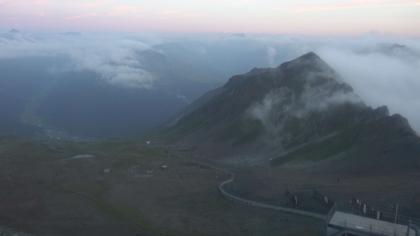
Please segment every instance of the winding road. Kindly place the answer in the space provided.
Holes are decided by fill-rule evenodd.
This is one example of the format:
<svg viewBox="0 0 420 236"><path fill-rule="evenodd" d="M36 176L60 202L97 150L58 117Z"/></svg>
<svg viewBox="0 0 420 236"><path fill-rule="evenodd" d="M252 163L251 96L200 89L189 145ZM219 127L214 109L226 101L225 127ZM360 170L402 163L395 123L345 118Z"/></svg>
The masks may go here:
<svg viewBox="0 0 420 236"><path fill-rule="evenodd" d="M278 211L281 211L287 213L295 214L307 217L309 217L325 221L328 217L328 215L325 215L293 208L290 208L276 205L268 204L260 202L247 199L241 197L228 192L225 188L228 185L233 183L235 179L235 174L231 171L207 163L203 163L199 162L198 164L214 169L218 170L227 174L229 178L218 185L218 189L223 196L228 199L237 202L250 206Z"/></svg>
<svg viewBox="0 0 420 236"><path fill-rule="evenodd" d="M256 207L278 211L317 219L328 222L333 221L337 221L337 214L346 215L344 222L346 222L346 228L348 222L356 221L355 226L358 230L357 226L363 225L367 228L374 229L371 227L375 226L378 230L379 228L381 234L388 235L392 235L391 232L402 232L397 235L405 235L407 231L407 226L395 224L387 222L342 212L336 212L334 206L327 215L320 214L308 211L297 209L268 204L260 202L247 199L241 197L228 192L225 187L228 185L233 183L235 179L235 174L228 170L207 164L207 166L214 168L228 174L230 177L226 180L219 184L218 188L221 194L227 199L251 206ZM414 225L410 225L410 235L419 235L419 229ZM361 219L360 222L353 219ZM334 220L330 219L334 216Z"/></svg>

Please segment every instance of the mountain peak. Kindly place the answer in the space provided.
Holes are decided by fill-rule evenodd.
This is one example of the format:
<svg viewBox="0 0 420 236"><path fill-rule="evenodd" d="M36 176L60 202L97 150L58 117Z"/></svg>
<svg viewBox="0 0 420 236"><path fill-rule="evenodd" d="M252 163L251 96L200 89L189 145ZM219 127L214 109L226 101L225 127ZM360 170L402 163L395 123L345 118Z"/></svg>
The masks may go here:
<svg viewBox="0 0 420 236"><path fill-rule="evenodd" d="M309 52L295 59L288 62L282 64L279 68L282 69L293 72L291 73L293 74L297 74L311 72L321 72L330 77L334 77L338 78L338 76L332 68L322 59L316 53L312 52Z"/></svg>
<svg viewBox="0 0 420 236"><path fill-rule="evenodd" d="M298 57L295 59L285 63L283 64L298 65L305 65L309 64L316 65L322 64L328 67L329 67L326 62L322 61L324 60L315 53L313 52L308 52L308 53L301 55L303 56Z"/></svg>
<svg viewBox="0 0 420 236"><path fill-rule="evenodd" d="M218 157L257 156L254 161L258 162L273 155L278 155L271 164L280 165L295 161L302 162L299 158L307 156L307 163L312 164L314 160L323 160L330 158L331 162L324 162L318 165L327 170L334 168L349 172L359 169L362 162L367 166L380 160L387 161L386 168L394 168L396 161L401 164L399 169L404 171L411 167L413 162L418 163L418 154L420 150L420 142L405 118L397 115L390 116L386 106L375 109L365 105L349 85L340 79L339 75L315 53L309 52L276 68L255 69L245 74L233 76L226 85L209 93L193 106L166 131L168 135L184 144L190 144L202 151ZM405 161L400 161L403 155Z"/></svg>
<svg viewBox="0 0 420 236"><path fill-rule="evenodd" d="M317 54L311 51L312 52L309 52L297 58L299 61L299 59L302 60L322 60Z"/></svg>

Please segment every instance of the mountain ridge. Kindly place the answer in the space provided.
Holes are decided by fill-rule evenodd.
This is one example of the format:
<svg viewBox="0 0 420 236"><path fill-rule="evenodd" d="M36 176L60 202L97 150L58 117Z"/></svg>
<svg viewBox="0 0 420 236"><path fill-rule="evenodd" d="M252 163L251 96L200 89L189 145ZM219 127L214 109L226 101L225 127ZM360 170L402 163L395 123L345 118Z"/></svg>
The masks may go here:
<svg viewBox="0 0 420 236"><path fill-rule="evenodd" d="M391 166L394 161L399 162L398 153L406 153L401 169L410 168L410 163L417 167L420 162L415 156L420 152L420 140L405 118L398 114L390 115L386 106L372 108L365 104L349 85L343 81L337 73L315 53L309 52L294 60L286 62L275 68L255 68L245 74L233 76L224 86L210 92L200 99L171 126L163 131L167 137L171 137L184 145L190 145L209 156L224 159L235 159L236 164L244 162L244 156L248 156L252 163L270 163L276 165L297 161L307 161L332 159L344 154L350 161L352 156L365 156L366 160L350 162L344 169L352 170L362 163L375 159L372 155L382 156L391 161L385 165ZM316 150L320 153L303 158L285 157L285 153L297 153L291 150L309 151L297 147L326 138Z"/></svg>

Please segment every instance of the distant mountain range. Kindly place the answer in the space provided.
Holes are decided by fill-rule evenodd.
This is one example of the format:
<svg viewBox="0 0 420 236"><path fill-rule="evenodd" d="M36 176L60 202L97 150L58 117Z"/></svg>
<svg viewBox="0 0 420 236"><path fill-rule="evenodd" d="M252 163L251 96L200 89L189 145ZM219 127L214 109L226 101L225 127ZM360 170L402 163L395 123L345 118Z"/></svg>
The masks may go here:
<svg viewBox="0 0 420 236"><path fill-rule="evenodd" d="M408 62L415 62L420 61L420 51L402 44L392 43L381 43L372 48L363 48L356 50L356 52L362 54L366 54L379 53L393 58L397 58Z"/></svg>
<svg viewBox="0 0 420 236"><path fill-rule="evenodd" d="M228 100L233 99L236 104L231 106L223 104L234 120L246 110L247 119L241 119L245 124L237 134L235 145L252 141L260 130L259 125L273 126L272 114L265 118L264 109L271 103L279 103L278 94L284 93L288 96L295 96L294 86L291 92L278 84L274 78L280 69L256 69L246 75L235 77L244 77L252 79L233 79L225 86L210 92L196 102L192 102L208 91L220 86L232 75L246 71L255 66L262 67L277 65L297 55L306 46L299 44L299 40L289 39L283 42L272 39L260 38L254 39L245 35L224 35L212 38L196 38L161 40L149 45L141 36L121 36L109 35L105 37L74 32L58 34L32 34L14 29L0 34L0 109L2 113L0 117L0 136L11 134L40 135L55 138L72 139L122 137L143 135L169 120L175 114L184 110L184 114L194 110L216 95ZM383 44L376 47L361 49L356 53L367 54L384 54L410 61L420 57L413 48L398 44ZM124 86L112 82L113 77L128 77L128 84L143 76L137 71L143 71L153 78L152 86L148 88ZM338 95L326 103L336 103L335 99L362 103L354 93L346 92L344 96ZM251 78L260 74L269 77L273 80L260 84ZM226 90L239 90L245 94L239 99L232 95L226 95ZM282 138L281 144L286 148L295 141ZM279 122L290 122L288 117L274 122L275 128L271 132L278 129ZM225 135L218 134L226 140L236 139L227 130ZM229 120L231 130L239 127L234 121ZM241 86L255 86L255 90L248 91ZM305 89L304 96L312 96L313 91ZM106 41L101 47L94 48L102 39ZM325 89L330 90L334 83L328 82ZM328 69L329 77L338 77ZM348 84L338 90L350 90ZM272 87L280 91L271 91ZM297 105L289 109L298 109ZM278 152L279 148L272 152Z"/></svg>
<svg viewBox="0 0 420 236"><path fill-rule="evenodd" d="M16 30L0 33L0 49L5 51L0 58L0 69L2 73L0 77L0 106L3 115L0 119L0 135L17 134L49 136L53 138L74 139L140 136L165 122L202 94L218 86L232 74L250 68L254 65L267 65L265 46L233 38L234 42L213 45L190 41L158 43L147 49L136 50L128 45L129 49L116 47L111 53L127 55L135 66L127 64L127 68L139 68L152 75L154 79L152 88L136 88L120 86L108 83L104 76L90 68L73 69L79 67L80 62L71 57L73 45L84 45L90 41L100 40L100 36L93 36L70 32L62 34L32 34ZM93 60L103 60L102 63L107 63L106 73L120 74L113 66L117 63L123 74L125 69L121 61L114 61L110 58L93 55ZM121 37L133 44L141 44L142 40ZM96 51L89 51L86 56L92 56ZM242 55L240 60L236 59L238 54ZM21 51L21 47L29 49ZM116 36L116 41L122 40Z"/></svg>
<svg viewBox="0 0 420 236"><path fill-rule="evenodd" d="M269 162L273 165L300 165L306 163L318 163L319 170L360 172L369 171L406 171L410 169L418 170L420 163L420 139L404 117L398 114L390 115L386 107L372 108L366 105L354 92L350 85L343 82L338 74L318 56L312 52L285 63L276 68L254 69L245 74L232 77L224 86L211 91L195 102L168 127L162 132L169 139L183 145L190 145L208 156L215 158L225 157L240 163L260 164Z"/></svg>

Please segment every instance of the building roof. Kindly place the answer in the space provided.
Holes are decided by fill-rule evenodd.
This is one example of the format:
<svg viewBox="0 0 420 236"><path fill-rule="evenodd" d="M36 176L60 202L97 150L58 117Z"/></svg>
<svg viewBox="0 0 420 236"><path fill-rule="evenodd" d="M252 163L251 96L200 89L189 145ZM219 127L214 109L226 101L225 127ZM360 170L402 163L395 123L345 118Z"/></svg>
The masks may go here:
<svg viewBox="0 0 420 236"><path fill-rule="evenodd" d="M398 236L407 236L408 226L393 223L374 219L357 215L336 211L331 218L329 222L329 226L333 226L345 229L348 229L375 235ZM414 230L410 229L408 236L414 236L416 235Z"/></svg>

